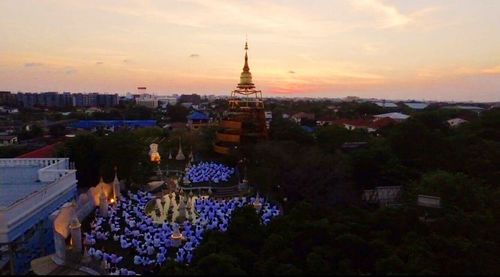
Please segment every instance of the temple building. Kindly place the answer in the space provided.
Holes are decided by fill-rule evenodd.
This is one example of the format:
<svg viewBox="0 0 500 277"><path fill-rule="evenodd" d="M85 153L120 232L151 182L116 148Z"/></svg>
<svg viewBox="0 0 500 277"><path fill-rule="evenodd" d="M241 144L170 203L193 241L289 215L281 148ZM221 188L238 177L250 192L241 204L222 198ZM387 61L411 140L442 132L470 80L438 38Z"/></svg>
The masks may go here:
<svg viewBox="0 0 500 277"><path fill-rule="evenodd" d="M255 142L262 140L267 139L267 135L266 118L264 108L264 104L261 91L257 90L252 80L252 75L248 63L248 44L245 42L245 61L239 84L237 86L236 90L232 91L229 101L229 107L219 125L214 144L214 152L225 155L231 155L239 153L239 146L243 144Z"/></svg>

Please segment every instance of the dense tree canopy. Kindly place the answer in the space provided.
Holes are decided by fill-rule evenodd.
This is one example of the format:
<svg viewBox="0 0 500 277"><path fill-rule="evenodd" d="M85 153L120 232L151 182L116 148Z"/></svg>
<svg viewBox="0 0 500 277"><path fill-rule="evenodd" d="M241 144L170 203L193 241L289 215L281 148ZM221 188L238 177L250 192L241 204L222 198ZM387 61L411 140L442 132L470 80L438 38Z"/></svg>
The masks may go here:
<svg viewBox="0 0 500 277"><path fill-rule="evenodd" d="M444 121L457 115L457 111L433 110L420 113L405 122L383 129L376 135L334 127L318 128L314 136L309 136L291 122L276 119L271 126L271 141L260 143L249 151L249 178L267 197L280 201L285 211L285 215L275 219L266 227L253 226L254 215L250 212L237 212L230 227L232 231L225 234L213 233L207 236L195 255L194 263L190 267L178 269L177 273L196 274L424 274L498 274L500 270L500 240L499 183L500 159L499 150L500 113L494 110L484 112L480 115L466 115L471 122L457 128L450 128ZM403 190L400 206L380 208L367 207L361 200L361 191L378 186L401 186ZM435 210L415 205L419 194L441 197L442 209ZM354 117L361 111L368 113L379 112L376 107L353 104L341 111ZM348 151L342 149L342 143L352 141L367 141L367 146ZM249 229L239 228L241 222L248 222Z"/></svg>
<svg viewBox="0 0 500 277"><path fill-rule="evenodd" d="M188 266L169 261L161 270L160 274L214 274L223 275L268 274L494 274L500 273L500 200L500 113L498 109L485 111L478 115L468 112L431 108L427 111L414 112L410 119L372 133L360 130L351 131L337 126L317 127L314 133L309 133L290 120L276 117L272 121L269 140L244 148L249 181L266 198L279 203L285 214L263 226L256 212L252 207L235 210L227 233L208 232L194 254L193 263ZM210 152L215 128L186 132L180 131L168 132L157 128L122 132L103 136L90 134L80 135L68 142L65 149L77 167L80 184L93 185L98 181L96 172L110 180L113 166L118 165L120 177L132 183L143 183L154 169L148 161L148 144L157 138L163 138L160 143L161 155L176 154L180 137L186 155L191 149L212 160ZM286 101L270 105L274 113L313 112L322 116L358 118L385 111L374 104L349 103L332 108L328 102ZM370 205L361 200L363 191L381 186L401 186L402 192L398 205L385 207ZM422 194L441 198L441 209L433 209L417 205L417 197ZM169 110L171 120L186 118L183 106L171 106ZM460 115L471 122L451 129L445 121ZM351 149L342 147L345 142L367 142L362 146Z"/></svg>
<svg viewBox="0 0 500 277"><path fill-rule="evenodd" d="M99 180L99 176L103 177L105 181L111 181L114 175L114 168L117 167L119 177L129 183L143 184L146 183L153 170L153 165L148 160L148 152L149 148L145 141L141 138L140 134L148 136L147 132L139 131L139 134L125 130L107 135L99 136L92 134L80 134L68 141L60 151L70 158L70 160L74 162L77 169L77 175L80 186L94 186ZM148 132L154 133L154 129Z"/></svg>

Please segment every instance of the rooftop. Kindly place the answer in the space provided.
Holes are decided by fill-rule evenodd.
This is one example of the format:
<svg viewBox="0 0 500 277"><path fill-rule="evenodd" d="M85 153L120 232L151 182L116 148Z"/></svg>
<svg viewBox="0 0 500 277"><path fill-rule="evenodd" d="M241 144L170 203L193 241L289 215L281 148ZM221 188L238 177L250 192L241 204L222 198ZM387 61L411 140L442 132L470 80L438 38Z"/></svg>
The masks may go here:
<svg viewBox="0 0 500 277"><path fill-rule="evenodd" d="M429 105L430 104L426 103L410 102L405 102L407 103L403 103L407 106L413 109L418 109L418 110L427 108Z"/></svg>
<svg viewBox="0 0 500 277"><path fill-rule="evenodd" d="M209 120L209 118L205 113L198 111L192 111L187 117L188 119L193 120Z"/></svg>
<svg viewBox="0 0 500 277"><path fill-rule="evenodd" d="M41 167L35 166L23 166L21 167L0 167L0 207L7 207L33 193L44 188L47 184L38 181L38 170Z"/></svg>
<svg viewBox="0 0 500 277"><path fill-rule="evenodd" d="M81 120L72 125L76 128L86 129L90 129L98 127L112 127L110 126L119 127L152 127L156 126L156 120Z"/></svg>
<svg viewBox="0 0 500 277"><path fill-rule="evenodd" d="M0 159L0 243L7 243L16 239L35 224L49 215L62 204L74 198L76 193L76 170L70 169L69 158L41 158L23 159L15 158L13 159Z"/></svg>
<svg viewBox="0 0 500 277"><path fill-rule="evenodd" d="M54 156L55 148L60 145L60 143L56 143L54 144L48 145L30 152L21 155L16 158L47 158L52 157Z"/></svg>
<svg viewBox="0 0 500 277"><path fill-rule="evenodd" d="M0 208L4 207L6 208L36 192L41 191L54 181L63 176L67 168L62 168L57 164L62 161L64 164L64 159L0 159ZM57 173L57 176L55 175L48 176L47 173L50 174Z"/></svg>
<svg viewBox="0 0 500 277"><path fill-rule="evenodd" d="M390 118L397 120L404 120L410 117L409 116L405 114L397 112L393 112L391 113L386 113L382 114L374 115L374 117L379 118L387 117Z"/></svg>
<svg viewBox="0 0 500 277"><path fill-rule="evenodd" d="M390 108L396 108L399 106L395 103L391 102L375 102L375 104L381 107Z"/></svg>
<svg viewBox="0 0 500 277"><path fill-rule="evenodd" d="M484 108L477 106L456 105L454 106L444 106L443 108L450 109L454 109L471 110L484 110Z"/></svg>

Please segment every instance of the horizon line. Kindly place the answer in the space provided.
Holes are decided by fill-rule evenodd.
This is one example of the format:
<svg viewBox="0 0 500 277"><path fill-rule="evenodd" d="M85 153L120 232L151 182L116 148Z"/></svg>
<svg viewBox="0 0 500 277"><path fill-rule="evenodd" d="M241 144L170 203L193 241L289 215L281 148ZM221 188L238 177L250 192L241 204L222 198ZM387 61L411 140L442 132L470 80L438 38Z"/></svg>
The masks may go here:
<svg viewBox="0 0 500 277"><path fill-rule="evenodd" d="M356 94L341 96L326 96L312 95L308 96L300 95L291 96L281 95L275 95L263 96L264 99L274 98L293 99L319 99L332 100L337 99L341 100L350 97L357 98L360 100L378 100L383 101L388 100L392 102L409 102L413 101L418 102L434 102L473 103L499 103L500 99L487 101L470 100L455 100L451 99L447 100L442 100L423 98L419 99L413 98L408 98L404 99L400 98L388 98L366 97L357 96ZM49 90L45 91L17 91L15 92L7 90L0 90L3 92L10 92L11 94L22 93L66 93L75 94L79 93L86 94L96 93L101 94L109 94L107 95L115 94L124 98L128 94L136 95L147 94L154 95L155 97L179 95L189 95L196 94L202 96L207 96L230 97L230 94L220 94L214 93L214 94L194 92L171 92L168 94L164 94L165 92L145 92L141 93L128 91L129 92L110 92L88 91L80 91L76 92L68 91L53 91Z"/></svg>

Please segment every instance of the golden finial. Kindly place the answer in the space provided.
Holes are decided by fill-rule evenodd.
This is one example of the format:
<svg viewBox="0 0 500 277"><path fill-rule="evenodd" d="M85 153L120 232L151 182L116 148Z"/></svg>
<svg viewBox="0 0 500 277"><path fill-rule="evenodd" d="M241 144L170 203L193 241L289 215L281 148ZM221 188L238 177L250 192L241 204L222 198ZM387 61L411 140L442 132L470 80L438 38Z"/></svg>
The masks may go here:
<svg viewBox="0 0 500 277"><path fill-rule="evenodd" d="M248 44L249 43L245 42L245 63L243 68L244 72L248 72L249 71L248 60L247 49L248 51Z"/></svg>

